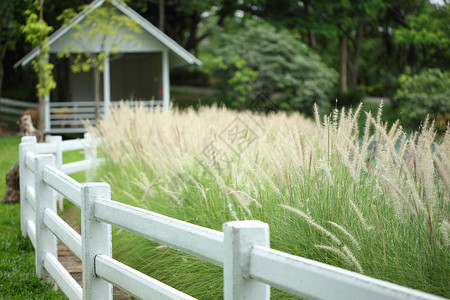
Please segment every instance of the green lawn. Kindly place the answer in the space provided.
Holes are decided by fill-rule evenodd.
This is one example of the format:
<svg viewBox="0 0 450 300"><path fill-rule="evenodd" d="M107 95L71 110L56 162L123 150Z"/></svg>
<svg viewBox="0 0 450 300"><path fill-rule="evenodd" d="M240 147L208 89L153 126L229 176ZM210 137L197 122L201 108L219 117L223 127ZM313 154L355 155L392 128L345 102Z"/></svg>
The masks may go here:
<svg viewBox="0 0 450 300"><path fill-rule="evenodd" d="M0 151L1 155L0 162L0 172L1 176L0 181L0 195L3 196L5 192L5 176L7 172L18 160L18 146L20 142L20 137L8 136L0 135Z"/></svg>
<svg viewBox="0 0 450 300"><path fill-rule="evenodd" d="M41 283L35 272L35 255L34 249L30 241L21 237L20 226L20 204L0 204L0 213L2 217L0 224L0 292L0 299L67 299L60 291L53 291L50 284Z"/></svg>
<svg viewBox="0 0 450 300"><path fill-rule="evenodd" d="M67 299L62 293L53 291L51 285L47 284L42 284L35 274L35 254L33 246L29 240L22 237L20 230L20 204L6 204L0 203L0 213L1 217L0 222L0 299ZM20 142L20 137L11 137L0 135L0 151L1 155L0 164L0 172L1 176L0 183L0 196L3 197L5 190L5 173L18 161L18 146Z"/></svg>

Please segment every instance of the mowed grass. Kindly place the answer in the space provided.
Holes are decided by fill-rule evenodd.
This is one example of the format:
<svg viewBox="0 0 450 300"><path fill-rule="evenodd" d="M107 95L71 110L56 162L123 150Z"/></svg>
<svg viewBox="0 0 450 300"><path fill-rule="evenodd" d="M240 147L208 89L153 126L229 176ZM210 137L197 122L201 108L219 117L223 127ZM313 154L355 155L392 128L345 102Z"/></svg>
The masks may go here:
<svg viewBox="0 0 450 300"><path fill-rule="evenodd" d="M450 297L449 204L450 176L450 137L436 143L433 131L426 127L418 134L408 136L396 126L386 125L379 116L369 116L363 126L358 126L360 112L336 111L329 116L317 116L315 123L296 114L259 116L235 112L220 108L202 108L197 112L190 110L165 114L123 107L113 111L109 120L102 121L98 130L89 130L106 138L103 150L108 161L99 171L100 179L111 184L113 199L141 207L182 220L221 231L223 222L254 219L269 223L272 248L442 296ZM180 290L200 299L218 299L222 297L222 269L195 258L120 230L114 230L113 249L116 258ZM291 296L273 290L273 299L284 299Z"/></svg>
<svg viewBox="0 0 450 300"><path fill-rule="evenodd" d="M0 195L4 196L6 185L5 176L8 170L15 165L18 160L19 155L18 154L19 149L20 137L0 135L0 173L2 177L0 180Z"/></svg>
<svg viewBox="0 0 450 300"><path fill-rule="evenodd" d="M6 204L0 203L0 299L67 299L61 292L52 291L52 285L43 283L37 278L35 271L35 254L34 249L30 241L22 237L20 226L20 204ZM0 188L0 195L3 196L5 192L5 173L18 161L18 146L20 142L20 138L0 135L0 151L1 155L0 164L1 183Z"/></svg>
<svg viewBox="0 0 450 300"><path fill-rule="evenodd" d="M35 254L34 249L30 241L22 237L20 227L20 204L0 204L0 213L2 217L0 229L0 299L67 299L61 292L52 290L52 285L43 282L36 276L35 265Z"/></svg>

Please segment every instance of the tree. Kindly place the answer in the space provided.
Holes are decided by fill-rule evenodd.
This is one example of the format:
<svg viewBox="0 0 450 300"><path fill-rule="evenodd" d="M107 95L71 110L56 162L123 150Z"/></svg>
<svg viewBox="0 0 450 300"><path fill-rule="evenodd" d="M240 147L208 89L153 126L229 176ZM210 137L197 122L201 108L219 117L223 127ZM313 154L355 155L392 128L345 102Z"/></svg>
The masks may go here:
<svg viewBox="0 0 450 300"><path fill-rule="evenodd" d="M125 15L112 5L108 0L103 5L90 12L83 21L74 25L74 31L71 35L71 43L58 55L69 57L71 53L75 53L75 58L71 68L73 72L87 72L92 69L94 74L95 104L96 102L95 115L97 120L100 115L100 74L103 70L104 61L109 55L117 53L120 49L120 47L129 43L138 43L131 33L138 33L142 32L141 27L133 20ZM76 12L72 9L68 9L61 14L60 18L65 20L66 25L70 23ZM82 41L91 44L90 48L87 52L83 52L78 46L75 41Z"/></svg>
<svg viewBox="0 0 450 300"><path fill-rule="evenodd" d="M15 46L21 35L20 27L25 20L24 19L23 12L31 6L31 0L26 1L0 1L0 97L2 93L2 87L4 72L3 62L5 58L6 53L8 49L14 49Z"/></svg>
<svg viewBox="0 0 450 300"><path fill-rule="evenodd" d="M416 52L409 65L413 74L420 72L423 68L429 66L442 68L446 66L449 67L448 61L450 61L450 53L449 49L450 43L450 28L449 24L450 16L450 3L446 2L441 5L436 5L426 2L422 8L415 14L412 13L406 16L405 24L394 31L394 41L399 44L405 45L412 51Z"/></svg>
<svg viewBox="0 0 450 300"><path fill-rule="evenodd" d="M189 51L197 52L199 43L211 34L209 30L204 31L202 26L206 20L214 18L216 25L223 26L227 17L233 16L237 6L237 0L195 0L191 1L177 0L153 0L147 1L131 0L128 4L137 11L141 13L145 18L154 24L159 24L159 27L163 26L165 33ZM163 13L161 15L161 9L163 9Z"/></svg>
<svg viewBox="0 0 450 300"><path fill-rule="evenodd" d="M260 94L264 93L271 97L273 102L283 109L288 110L297 110L310 116L313 111L313 104L317 103L322 111L328 111L337 75L336 72L326 66L317 55L312 52L308 46L297 39L286 30L277 30L272 26L263 22L252 22L248 21L242 30L232 34L217 35L205 45L211 53L211 57L202 57L206 68L210 68L212 75L222 81L220 85L228 102L237 106L242 105L245 100L252 100Z"/></svg>
<svg viewBox="0 0 450 300"><path fill-rule="evenodd" d="M40 113L39 128L43 132L45 121L45 104L46 98L56 86L52 73L53 65L48 62L49 57L48 34L53 31L52 27L47 25L43 18L43 0L38 1L36 0L34 3L35 10L39 13L39 16L34 12L30 10L25 11L28 17L25 25L21 27L21 31L25 36L25 41L28 42L34 46L39 46L40 50L36 60L32 61L33 68L38 75L37 93L39 100L39 109Z"/></svg>
<svg viewBox="0 0 450 300"><path fill-rule="evenodd" d="M348 88L347 79L348 72L350 76L350 87L355 88L357 84L361 45L364 35L366 26L375 19L385 4L383 0L376 0L372 1L360 0L351 1L347 0L305 0L301 1L287 0L267 0L265 1L258 1L256 5L253 1L245 1L241 7L246 11L303 34L304 39L311 47L316 48L318 38L328 40L336 40L338 45L339 94L342 95L346 93ZM322 53L329 52L330 49L322 51ZM327 42L325 42L325 48L328 48Z"/></svg>

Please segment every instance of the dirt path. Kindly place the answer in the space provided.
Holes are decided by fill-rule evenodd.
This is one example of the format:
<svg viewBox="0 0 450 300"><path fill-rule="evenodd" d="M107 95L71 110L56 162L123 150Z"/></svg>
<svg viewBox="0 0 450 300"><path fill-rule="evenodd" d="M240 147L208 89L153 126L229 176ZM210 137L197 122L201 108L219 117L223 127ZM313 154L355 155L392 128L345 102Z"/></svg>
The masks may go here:
<svg viewBox="0 0 450 300"><path fill-rule="evenodd" d="M82 265L80 260L62 243L58 240L58 259L61 263L78 283L82 286ZM72 206L64 210L61 216L67 223L79 233L80 233L80 210L76 207ZM133 299L133 298L118 288L114 286L113 293L113 300L129 300Z"/></svg>

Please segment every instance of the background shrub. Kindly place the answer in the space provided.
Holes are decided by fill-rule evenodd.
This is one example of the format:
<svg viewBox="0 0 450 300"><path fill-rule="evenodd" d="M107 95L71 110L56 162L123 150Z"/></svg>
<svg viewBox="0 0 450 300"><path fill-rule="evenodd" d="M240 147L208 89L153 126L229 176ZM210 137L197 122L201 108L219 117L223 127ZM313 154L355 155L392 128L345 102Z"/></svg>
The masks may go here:
<svg viewBox="0 0 450 300"><path fill-rule="evenodd" d="M263 23L247 22L244 30L231 34L217 35L217 40L212 41L207 47L213 46L210 56L202 57L206 70L214 77L219 80L225 103L233 107L240 107L247 99L253 99L264 91L279 108L286 110L296 110L308 115L312 115L313 104L317 103L321 111L327 111L330 106L330 101L333 97L335 83L337 78L337 73L322 62L319 56L315 54L303 43L286 30L276 30L273 26Z"/></svg>
<svg viewBox="0 0 450 300"><path fill-rule="evenodd" d="M430 119L435 119L439 116L444 116L450 112L450 72L443 72L438 69L427 69L413 76L404 75L400 77L400 82L401 86L395 95L394 100L398 106L401 114L400 117L402 124L407 128L414 128L429 115Z"/></svg>

